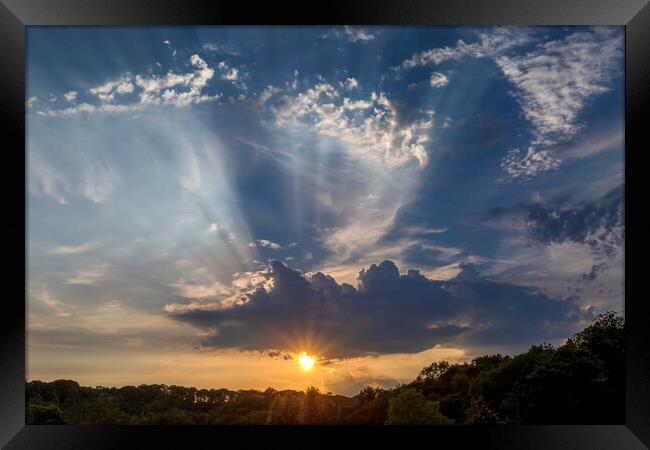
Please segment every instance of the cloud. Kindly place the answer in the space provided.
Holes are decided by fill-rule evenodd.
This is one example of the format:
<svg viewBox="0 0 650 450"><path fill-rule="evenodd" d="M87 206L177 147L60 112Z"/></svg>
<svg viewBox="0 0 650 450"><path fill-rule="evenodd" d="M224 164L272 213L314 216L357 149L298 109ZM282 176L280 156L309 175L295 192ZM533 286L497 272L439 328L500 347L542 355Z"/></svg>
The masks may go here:
<svg viewBox="0 0 650 450"><path fill-rule="evenodd" d="M54 247L50 251L51 254L60 254L65 255L82 253L93 249L97 246L97 242L87 242L82 244L70 246L63 245Z"/></svg>
<svg viewBox="0 0 650 450"><path fill-rule="evenodd" d="M33 96L29 98L26 103L27 107L29 108L33 107L36 102L38 101L38 97L34 96Z"/></svg>
<svg viewBox="0 0 650 450"><path fill-rule="evenodd" d="M258 98L258 104L260 105L264 105L270 98L282 90L270 84L269 83L259 95Z"/></svg>
<svg viewBox="0 0 650 450"><path fill-rule="evenodd" d="M359 27L355 27L345 26L344 31L350 42L357 42L366 43L370 41L375 39L375 36L364 29Z"/></svg>
<svg viewBox="0 0 650 450"><path fill-rule="evenodd" d="M267 248L275 250L278 250L284 248L279 244L266 239L259 239L254 242L251 242L247 245L250 247L256 247Z"/></svg>
<svg viewBox="0 0 650 450"><path fill-rule="evenodd" d="M181 278L175 282L170 284L170 286L176 289L179 295L192 299L213 297L226 294L229 292L229 288L218 281L208 285L201 284L193 281Z"/></svg>
<svg viewBox="0 0 650 450"><path fill-rule="evenodd" d="M171 43L169 40L165 40L164 39L163 44L168 45L172 44Z"/></svg>
<svg viewBox="0 0 650 450"><path fill-rule="evenodd" d="M524 222L529 236L533 241L545 244L557 244L565 242L572 242L588 246L597 255L603 257L612 257L622 250L624 242L624 212L623 189L620 187L593 201L584 201L576 204L562 205L547 205L536 203L526 207Z"/></svg>
<svg viewBox="0 0 650 450"><path fill-rule="evenodd" d="M39 111L39 115L54 117L68 116L83 113L121 113L141 111L146 107L157 105L170 105L178 107L186 107L191 104L197 104L217 101L221 97L220 93L209 95L203 93L204 88L213 77L215 72L199 55L193 54L188 61L194 70L186 73L176 73L169 71L163 76L145 76L138 74L134 77L126 75L92 88L88 91L99 99L100 104L93 104L85 102L68 108ZM118 96L135 93L136 88L139 89L137 102L113 103Z"/></svg>
<svg viewBox="0 0 650 450"><path fill-rule="evenodd" d="M349 77L343 82L342 83L346 91L351 91L355 89L359 88L360 84L359 84L358 80L353 77Z"/></svg>
<svg viewBox="0 0 650 450"><path fill-rule="evenodd" d="M592 265L591 270L587 273L583 274L582 279L588 282L595 280L598 276L599 273L603 271L606 267L606 264L602 263L598 264Z"/></svg>
<svg viewBox="0 0 650 450"><path fill-rule="evenodd" d="M319 272L308 276L275 260L270 265L267 285L248 292L242 302L227 308L214 308L212 304L182 309L169 304L166 309L174 319L211 331L212 335L202 343L208 346L257 350L273 349L287 351L309 350L326 358L346 358L365 355L392 353L414 353L445 343L518 345L569 336L586 313L569 300L553 299L531 289L482 278L471 266L463 265L455 278L445 281L430 280L414 269L401 275L393 262L386 261L359 271L357 288L345 283L339 284L330 276Z"/></svg>
<svg viewBox="0 0 650 450"><path fill-rule="evenodd" d="M465 57L490 57L506 50L514 48L526 44L531 40L528 31L518 28L505 28L498 28L492 32L479 34L479 40L469 44L465 43L462 39L458 40L455 47L445 47L435 48L414 54L409 58L403 61L401 65L394 69L398 69L408 70L419 66L438 65L449 60L459 60Z"/></svg>
<svg viewBox="0 0 650 450"><path fill-rule="evenodd" d="M224 54L232 56L238 56L242 53L237 47L230 43L206 43L202 45L202 49L206 51L215 53Z"/></svg>
<svg viewBox="0 0 650 450"><path fill-rule="evenodd" d="M96 203L103 203L116 189L121 179L112 166L86 154L76 154L75 171L64 173L54 164L49 161L39 151L31 151L29 155L29 190L32 195L49 197L62 204L67 203L67 199L72 196L79 197L84 197Z"/></svg>
<svg viewBox="0 0 650 450"><path fill-rule="evenodd" d="M239 75L239 71L237 68L229 66L225 61L220 61L217 66L220 70L221 74L220 78L223 80L234 81L238 80Z"/></svg>
<svg viewBox="0 0 650 450"><path fill-rule="evenodd" d="M371 33L364 28L360 27L344 26L343 28L339 27L333 28L325 34L321 35L321 39L335 38L339 39L343 38L353 43L359 43L366 44L375 39L375 35Z"/></svg>
<svg viewBox="0 0 650 450"><path fill-rule="evenodd" d="M130 77L126 77L122 77L118 79L109 81L101 85L89 89L90 93L97 96L102 102L110 102L114 100L116 95L120 95L132 93L135 89ZM72 91L70 94L74 92L72 99L76 98L76 92ZM66 95L65 95L68 100L67 93Z"/></svg>
<svg viewBox="0 0 650 450"><path fill-rule="evenodd" d="M62 205L67 202L67 196L70 190L70 184L65 175L51 164L37 152L30 152L28 168L29 172L28 181L30 194L38 196L44 196L52 198Z"/></svg>
<svg viewBox="0 0 650 450"><path fill-rule="evenodd" d="M272 107L278 126L307 126L315 129L322 135L339 139L351 153L359 157L373 159L391 166L398 166L415 159L421 168L428 164L428 155L425 145L429 141L428 132L433 126L433 118L429 115L420 119L407 122L402 120L395 106L384 93L377 94L373 91L369 98L355 100L341 96L338 90L328 82L319 82L313 87L292 97L285 95L281 103Z"/></svg>
<svg viewBox="0 0 650 450"><path fill-rule="evenodd" d="M101 264L92 268L79 270L72 276L67 278L65 282L66 284L75 285L95 285L99 281L107 277L109 273L110 268L110 264Z"/></svg>
<svg viewBox="0 0 650 450"><path fill-rule="evenodd" d="M577 122L578 115L584 108L589 98L607 91L612 78L620 71L620 64L622 60L623 43L619 31L608 28L596 28L592 31L574 33L562 39L551 41L540 45L532 51L520 56L500 56L495 60L505 75L517 88L512 94L520 103L523 113L536 129L533 144L547 145L570 138L582 127Z"/></svg>
<svg viewBox="0 0 650 450"><path fill-rule="evenodd" d="M63 95L66 101L71 102L73 102L76 98L78 93L75 91L71 91L64 93L64 95Z"/></svg>
<svg viewBox="0 0 650 450"><path fill-rule="evenodd" d="M520 149L514 149L508 152L501 162L501 168L508 174L511 179L518 179L522 181L528 181L544 173L558 169L560 165L561 161L553 156L548 150L536 150L532 147L529 147L525 155L521 156Z"/></svg>
<svg viewBox="0 0 650 450"><path fill-rule="evenodd" d="M435 88L443 87L444 86L448 84L449 80L447 76L441 73L437 72L433 72L430 79L430 85Z"/></svg>
<svg viewBox="0 0 650 450"><path fill-rule="evenodd" d="M580 31L563 38L538 44L534 49L523 54L511 55L512 50L534 42L536 38L529 31L512 28L498 28L493 32L479 34L479 40L469 44L460 39L454 47L441 47L414 54L411 58L405 60L396 70L407 70L420 66L437 65L450 60L456 61L466 57L488 57L494 60L505 76L516 88L510 93L519 102L523 114L534 127L534 135L527 154L520 158L517 150L512 150L505 156L501 166L507 174L514 178L527 181L538 175L559 167L560 160L554 157L549 146L571 139L582 128L577 119L591 97L609 90L612 79L620 72L623 42L619 29L598 27L585 31ZM434 71L431 78L431 86L436 87L444 86L448 81L444 75ZM538 146L547 147L541 150Z"/></svg>
<svg viewBox="0 0 650 450"><path fill-rule="evenodd" d="M268 267L261 267L260 270L234 273L229 285L214 280L197 270L191 277L181 278L169 286L176 288L177 293L181 296L191 300L191 303L177 303L165 305L164 311L172 315L183 314L197 310L208 311L223 310L242 303L246 300L246 296L261 289L271 290L273 286L273 281L270 276L270 271Z"/></svg>
<svg viewBox="0 0 650 450"><path fill-rule="evenodd" d="M81 189L84 196L95 203L103 203L115 190L120 180L120 176L112 167L97 160L88 160L85 165L81 180Z"/></svg>
<svg viewBox="0 0 650 450"><path fill-rule="evenodd" d="M563 244L581 245L586 252L601 260L612 260L623 252L624 244L624 209L623 186L619 185L602 195L585 199L574 199L569 193L544 203L540 200L529 203L523 203L509 208L497 207L490 209L484 217L485 223L492 223L501 228L509 227L524 234L529 246L544 246L561 251ZM571 256L576 257L580 247L566 247ZM540 255L527 254L526 258L540 259Z"/></svg>
<svg viewBox="0 0 650 450"><path fill-rule="evenodd" d="M586 138L567 147L559 151L559 154L564 161L581 160L614 149L622 151L624 148L624 130L617 128L607 130L591 135Z"/></svg>

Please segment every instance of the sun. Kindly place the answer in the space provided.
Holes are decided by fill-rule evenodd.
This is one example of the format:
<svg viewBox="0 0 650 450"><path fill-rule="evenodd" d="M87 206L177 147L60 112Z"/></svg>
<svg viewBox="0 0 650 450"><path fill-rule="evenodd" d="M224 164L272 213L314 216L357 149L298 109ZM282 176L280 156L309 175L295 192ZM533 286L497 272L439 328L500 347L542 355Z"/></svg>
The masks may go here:
<svg viewBox="0 0 650 450"><path fill-rule="evenodd" d="M298 361L302 368L307 371L312 369L313 366L315 362L315 359L307 354L303 352L298 358Z"/></svg>

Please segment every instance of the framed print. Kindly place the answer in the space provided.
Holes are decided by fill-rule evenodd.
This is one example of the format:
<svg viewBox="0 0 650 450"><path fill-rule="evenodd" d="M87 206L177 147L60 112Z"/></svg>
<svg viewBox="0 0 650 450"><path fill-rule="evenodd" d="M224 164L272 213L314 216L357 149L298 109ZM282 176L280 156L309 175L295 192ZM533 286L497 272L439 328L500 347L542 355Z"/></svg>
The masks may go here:
<svg viewBox="0 0 650 450"><path fill-rule="evenodd" d="M611 3L574 2L361 2L312 8L275 4L253 7L225 2L51 2L2 0L3 118L9 134L6 193L25 213L11 225L25 237L8 239L24 257L22 293L6 297L2 346L2 444L9 448L95 448L182 447L224 441L309 445L318 442L401 443L416 439L471 448L648 448L650 436L646 303L632 261L641 256L646 220L639 205L644 188L640 156L647 145L642 119L647 110L650 7L642 0Z"/></svg>

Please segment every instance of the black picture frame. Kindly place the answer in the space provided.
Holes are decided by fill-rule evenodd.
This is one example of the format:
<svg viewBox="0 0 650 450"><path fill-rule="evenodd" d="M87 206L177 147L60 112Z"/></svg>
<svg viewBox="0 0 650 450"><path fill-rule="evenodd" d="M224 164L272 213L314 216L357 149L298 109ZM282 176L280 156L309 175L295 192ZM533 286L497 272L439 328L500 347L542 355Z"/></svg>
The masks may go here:
<svg viewBox="0 0 650 450"><path fill-rule="evenodd" d="M124 426L98 427L25 425L25 313L26 283L5 294L0 321L0 442L6 449L29 448L55 448L80 449L152 447L189 448L201 441L212 446L225 445L225 439L236 439L242 446L253 440L272 446L300 444L307 440L320 444L341 445L340 434L369 445L404 445L407 439L419 439L436 446L447 444L462 448L573 449L642 449L650 445L650 355L647 299L642 289L640 275L633 274L634 258L642 261L648 227L646 216L640 206L644 188L642 154L650 147L642 118L649 117L650 69L650 7L647 0L545 0L455 0L433 1L420 0L392 1L384 0L326 3L317 5L269 2L251 3L229 1L117 0L0 0L0 52L1 68L0 111L4 133L5 172L1 178L11 203L5 210L6 240L11 244L5 258L7 284L18 287L20 274L27 278L26 244L25 87L25 47L26 25L179 25L274 24L472 25L625 25L625 204L626 241L625 253L626 423L618 425L532 426L473 426L330 428L308 427L226 427L156 427ZM21 229L25 244L20 243Z"/></svg>

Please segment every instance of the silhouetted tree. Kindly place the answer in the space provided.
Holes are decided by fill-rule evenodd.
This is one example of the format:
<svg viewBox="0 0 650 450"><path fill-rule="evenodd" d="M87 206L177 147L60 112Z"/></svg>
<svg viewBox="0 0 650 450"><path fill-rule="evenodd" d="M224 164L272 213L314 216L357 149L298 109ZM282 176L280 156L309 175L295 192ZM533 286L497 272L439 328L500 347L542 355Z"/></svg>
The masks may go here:
<svg viewBox="0 0 650 450"><path fill-rule="evenodd" d="M452 422L440 412L438 402L426 400L421 392L413 388L406 388L389 401L388 412L388 418L385 424L394 425L438 425L449 424Z"/></svg>

